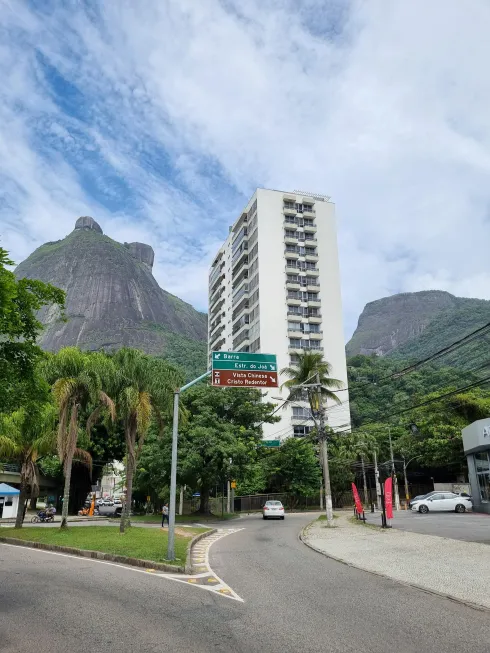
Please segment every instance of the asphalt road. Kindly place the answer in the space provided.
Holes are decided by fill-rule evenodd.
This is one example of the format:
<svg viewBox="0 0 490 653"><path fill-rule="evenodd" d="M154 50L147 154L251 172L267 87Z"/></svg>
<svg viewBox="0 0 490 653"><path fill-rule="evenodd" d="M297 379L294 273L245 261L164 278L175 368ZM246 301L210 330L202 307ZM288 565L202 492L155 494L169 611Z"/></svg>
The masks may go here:
<svg viewBox="0 0 490 653"><path fill-rule="evenodd" d="M132 569L32 550L0 545L0 652L5 653L82 653L171 652L176 653L290 653L329 652L356 653L487 653L490 649L490 619L488 614L337 563L305 547L297 538L299 529L311 519L311 515L289 515L284 522L264 522L257 516L241 519L232 525L245 529L217 541L211 549L210 562L214 570L243 599L242 603L193 586Z"/></svg>
<svg viewBox="0 0 490 653"><path fill-rule="evenodd" d="M392 523L397 529L472 542L490 544L490 515L479 513L470 512L459 514L452 512L431 512L424 514L408 511L394 511L394 518ZM380 514L366 513L367 521L372 523L381 524Z"/></svg>

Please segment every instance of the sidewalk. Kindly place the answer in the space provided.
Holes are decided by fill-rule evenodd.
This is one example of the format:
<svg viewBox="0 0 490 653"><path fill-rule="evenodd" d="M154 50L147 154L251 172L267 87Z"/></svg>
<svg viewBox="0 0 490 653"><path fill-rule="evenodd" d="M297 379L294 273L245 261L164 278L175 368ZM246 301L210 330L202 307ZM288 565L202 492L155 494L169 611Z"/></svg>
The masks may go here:
<svg viewBox="0 0 490 653"><path fill-rule="evenodd" d="M356 567L429 591L470 604L490 609L490 547L485 544L472 543L441 537L391 529L386 530L349 521L350 515L340 513L333 529L326 527L324 522L315 522L304 529L301 538L305 544L328 556Z"/></svg>

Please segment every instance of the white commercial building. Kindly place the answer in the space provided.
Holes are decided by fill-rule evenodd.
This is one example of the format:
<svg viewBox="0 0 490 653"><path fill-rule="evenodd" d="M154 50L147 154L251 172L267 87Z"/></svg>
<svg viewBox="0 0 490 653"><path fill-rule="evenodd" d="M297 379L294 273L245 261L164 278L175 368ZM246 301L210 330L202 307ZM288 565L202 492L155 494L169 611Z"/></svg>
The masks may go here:
<svg viewBox="0 0 490 653"><path fill-rule="evenodd" d="M279 370L295 364L299 352L319 351L332 366L332 377L339 379L346 385L338 395L342 400L341 406L328 405L328 424L335 429L350 427L347 378L334 204L327 197L304 193L258 189L231 228L228 237L214 258L209 275L209 326L208 343L209 355L214 351L244 351L277 354ZM279 410L280 423L263 425L264 439L277 439L305 435L314 425L306 402L299 402ZM266 392L266 400L281 404L279 397L287 397L287 390L273 389Z"/></svg>

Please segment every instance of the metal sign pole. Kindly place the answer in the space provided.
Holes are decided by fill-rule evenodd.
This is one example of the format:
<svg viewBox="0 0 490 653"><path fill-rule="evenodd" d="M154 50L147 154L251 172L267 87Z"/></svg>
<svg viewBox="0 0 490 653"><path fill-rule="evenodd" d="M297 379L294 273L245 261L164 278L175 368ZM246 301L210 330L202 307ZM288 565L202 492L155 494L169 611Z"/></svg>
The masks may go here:
<svg viewBox="0 0 490 653"><path fill-rule="evenodd" d="M208 371L180 388L175 390L174 395L172 441L171 466L170 487L169 518L167 560L175 560L175 525L176 503L176 487L177 465L178 439L179 398L180 394L195 384L211 375L211 371Z"/></svg>

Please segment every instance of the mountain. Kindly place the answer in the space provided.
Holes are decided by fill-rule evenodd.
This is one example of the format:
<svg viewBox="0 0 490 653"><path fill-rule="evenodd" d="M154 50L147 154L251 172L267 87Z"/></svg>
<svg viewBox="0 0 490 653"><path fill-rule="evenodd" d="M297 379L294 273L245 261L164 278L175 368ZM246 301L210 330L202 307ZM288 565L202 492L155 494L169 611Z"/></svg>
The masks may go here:
<svg viewBox="0 0 490 653"><path fill-rule="evenodd" d="M399 294L377 300L366 305L359 319L358 326L346 347L348 357L360 354L368 355L373 354L409 359L425 357L461 338L485 324L490 322L490 301L478 299L456 297L444 291L434 290ZM472 348L473 355L481 345L483 341L479 340Z"/></svg>
<svg viewBox="0 0 490 653"><path fill-rule="evenodd" d="M199 373L206 369L207 316L173 295L160 288L152 273L154 253L150 246L142 243L119 243L104 234L99 224L90 217L82 217L77 220L74 231L60 241L44 243L14 270L18 278L28 277L48 282L66 291L66 323L62 320L57 310L43 309L39 316L45 327L39 343L46 350L55 351L65 346L76 345L86 350L108 350L128 346L138 348L151 354L164 356L174 362L179 362L189 371L195 367Z"/></svg>

